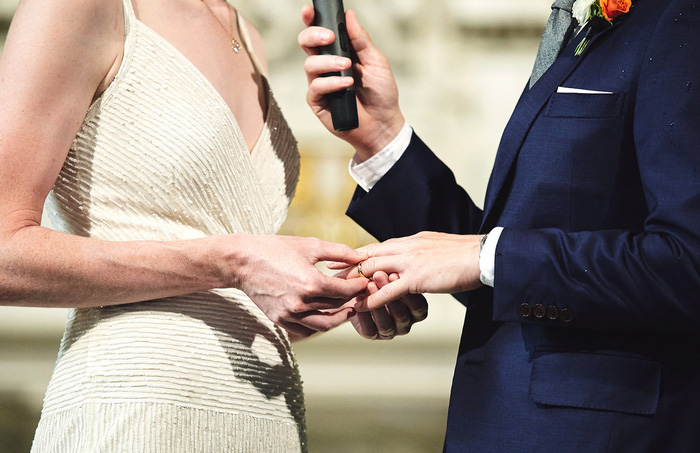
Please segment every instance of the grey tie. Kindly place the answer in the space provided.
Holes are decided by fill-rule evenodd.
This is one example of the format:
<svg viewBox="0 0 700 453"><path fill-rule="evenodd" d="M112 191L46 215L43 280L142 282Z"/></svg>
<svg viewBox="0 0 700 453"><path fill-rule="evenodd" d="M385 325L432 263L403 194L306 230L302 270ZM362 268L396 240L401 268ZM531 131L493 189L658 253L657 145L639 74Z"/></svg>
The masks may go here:
<svg viewBox="0 0 700 453"><path fill-rule="evenodd" d="M531 76L529 86L531 88L553 63L566 44L575 26L575 22L572 17L572 7L575 0L556 0L552 6L552 12L547 23L538 51L536 59Z"/></svg>

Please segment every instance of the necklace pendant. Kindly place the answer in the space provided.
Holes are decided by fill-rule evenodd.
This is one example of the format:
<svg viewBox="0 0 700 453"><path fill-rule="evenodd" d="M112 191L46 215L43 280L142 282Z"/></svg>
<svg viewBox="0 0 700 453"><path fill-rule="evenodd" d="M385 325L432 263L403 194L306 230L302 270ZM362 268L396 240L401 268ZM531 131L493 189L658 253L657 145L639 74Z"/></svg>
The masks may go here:
<svg viewBox="0 0 700 453"><path fill-rule="evenodd" d="M235 39L232 38L231 45L232 45L232 49L235 53L239 53L241 47L239 42Z"/></svg>

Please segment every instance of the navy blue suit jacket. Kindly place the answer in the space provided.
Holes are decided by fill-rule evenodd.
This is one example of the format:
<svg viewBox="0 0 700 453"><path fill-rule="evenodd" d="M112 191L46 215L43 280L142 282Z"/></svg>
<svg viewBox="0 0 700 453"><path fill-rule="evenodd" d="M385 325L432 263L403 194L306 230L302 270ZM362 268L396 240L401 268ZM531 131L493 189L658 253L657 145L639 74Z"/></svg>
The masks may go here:
<svg viewBox="0 0 700 453"><path fill-rule="evenodd" d="M613 26L590 32L591 43L580 57L573 51L587 29L573 41L532 89L525 89L503 134L482 213L455 181L451 172L415 135L405 154L368 194L358 187L347 213L379 240L430 230L457 233L487 232L496 225L505 227L496 251L495 286L455 296L468 307L454 377L445 445L448 452L700 452L700 154L700 5L691 0L634 0L631 11L615 19ZM558 93L558 86L613 93L609 94Z"/></svg>

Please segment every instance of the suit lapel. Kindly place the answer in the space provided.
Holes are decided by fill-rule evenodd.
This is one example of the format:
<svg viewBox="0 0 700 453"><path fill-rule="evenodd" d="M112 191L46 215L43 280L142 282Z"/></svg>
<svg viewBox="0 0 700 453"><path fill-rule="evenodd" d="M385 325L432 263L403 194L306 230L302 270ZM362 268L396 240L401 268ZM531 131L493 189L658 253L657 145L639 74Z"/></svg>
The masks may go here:
<svg viewBox="0 0 700 453"><path fill-rule="evenodd" d="M511 117L504 130L498 150L487 190L484 211L484 219L482 223L482 230L489 229L494 226L491 222L495 222L499 213L497 201L502 198L502 193L511 175L513 167L523 143L534 121L550 97L584 57L597 39L613 27L609 26L599 31L593 31L587 35L590 39L586 51L580 56L575 56L575 50L579 43L583 40L591 26L587 25L565 49L553 64L541 77L531 89L525 89L518 102Z"/></svg>

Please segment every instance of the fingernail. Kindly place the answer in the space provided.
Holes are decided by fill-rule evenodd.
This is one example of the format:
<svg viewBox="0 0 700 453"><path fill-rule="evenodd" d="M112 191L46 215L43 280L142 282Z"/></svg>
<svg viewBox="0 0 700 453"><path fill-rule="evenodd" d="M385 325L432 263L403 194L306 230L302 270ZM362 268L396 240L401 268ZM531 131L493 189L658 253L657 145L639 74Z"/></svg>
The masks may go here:
<svg viewBox="0 0 700 453"><path fill-rule="evenodd" d="M428 310L427 308L423 309L415 310L411 310L412 317L417 321L421 321L427 318Z"/></svg>
<svg viewBox="0 0 700 453"><path fill-rule="evenodd" d="M400 319L397 319L395 320L397 327L401 328L405 328L410 326L411 324L411 319L409 318L404 318Z"/></svg>
<svg viewBox="0 0 700 453"><path fill-rule="evenodd" d="M379 331L379 336L385 338L389 338L394 336L395 334L395 330L392 330L388 331Z"/></svg>
<svg viewBox="0 0 700 453"><path fill-rule="evenodd" d="M320 36L323 41L327 41L330 40L331 36L331 31L329 30L322 30Z"/></svg>

